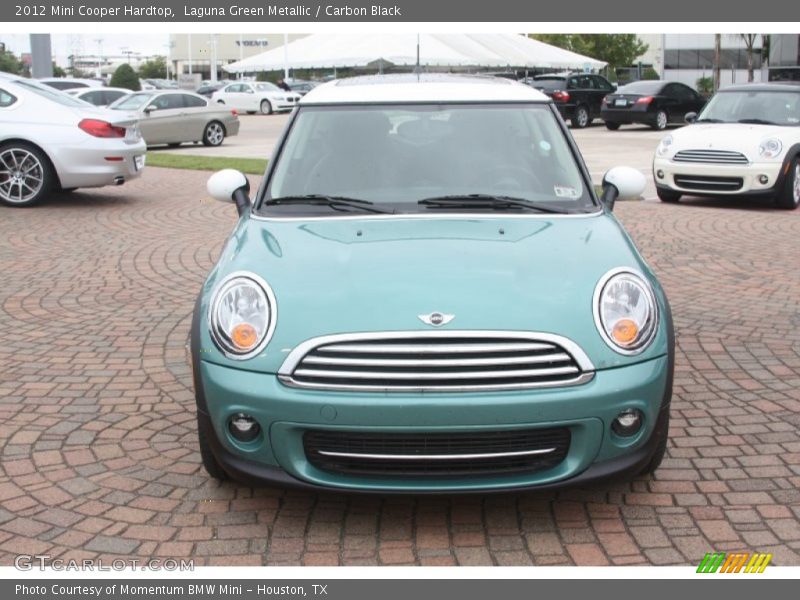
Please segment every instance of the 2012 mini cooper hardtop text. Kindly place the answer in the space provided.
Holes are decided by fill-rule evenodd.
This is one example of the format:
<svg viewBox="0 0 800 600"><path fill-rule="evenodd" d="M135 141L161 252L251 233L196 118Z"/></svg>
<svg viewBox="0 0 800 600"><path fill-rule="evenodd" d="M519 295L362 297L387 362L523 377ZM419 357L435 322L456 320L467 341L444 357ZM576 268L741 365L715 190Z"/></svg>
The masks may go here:
<svg viewBox="0 0 800 600"><path fill-rule="evenodd" d="M291 118L252 203L246 178L236 171L221 171L208 180L211 196L236 203L240 218L200 293L194 315L191 344L201 454L210 475L304 487L373 492L472 492L550 487L654 471L666 449L674 354L671 316L664 292L611 211L615 198L641 195L645 180L640 172L620 166L606 174L602 199L597 198L577 148L551 101L530 87L502 79L432 75L353 78L321 85L303 98Z"/></svg>

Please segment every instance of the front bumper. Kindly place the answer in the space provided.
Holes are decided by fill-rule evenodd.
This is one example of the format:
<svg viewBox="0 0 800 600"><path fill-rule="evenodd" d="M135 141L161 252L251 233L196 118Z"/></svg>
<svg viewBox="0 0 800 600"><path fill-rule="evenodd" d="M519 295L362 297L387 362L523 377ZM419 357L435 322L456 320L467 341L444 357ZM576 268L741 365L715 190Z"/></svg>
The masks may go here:
<svg viewBox="0 0 800 600"><path fill-rule="evenodd" d="M289 388L281 384L276 376L237 370L204 361L196 361L195 384L200 419L209 424L211 446L219 464L234 478L250 482L267 482L299 487L387 493L474 492L549 488L637 472L647 463L666 433L673 366L669 357L665 356L627 367L598 371L590 382L580 386L511 392L455 394L385 394L324 392ZM310 430L332 430L360 432L437 432L490 431L558 426L568 427L572 437L568 453L557 466L532 473L498 476L480 476L445 479L353 476L318 470L307 460L303 447L303 433ZM240 444L229 435L226 424L231 414L244 412L256 418L265 434L255 443ZM610 432L611 421L625 408L637 408L645 415L642 429L632 438L621 438Z"/></svg>
<svg viewBox="0 0 800 600"><path fill-rule="evenodd" d="M655 182L658 187L686 194L723 196L728 195L775 195L782 187L784 172L781 162L756 162L745 165L732 165L674 162L666 158L656 157L653 163L653 173ZM726 181L741 178L741 186L731 190L714 188L714 180ZM758 178L764 174L767 178L766 183L761 183ZM661 177L657 176L660 172L664 173Z"/></svg>

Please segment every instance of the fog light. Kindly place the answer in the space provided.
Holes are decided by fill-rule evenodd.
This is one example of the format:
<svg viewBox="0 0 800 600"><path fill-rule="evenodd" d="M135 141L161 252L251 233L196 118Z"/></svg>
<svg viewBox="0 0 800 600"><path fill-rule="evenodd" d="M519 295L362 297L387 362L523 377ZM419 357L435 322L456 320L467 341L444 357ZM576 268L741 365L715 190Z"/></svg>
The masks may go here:
<svg viewBox="0 0 800 600"><path fill-rule="evenodd" d="M619 413L612 423L611 427L613 432L622 437L629 437L637 433L641 427L643 420L642 413L636 409L628 409Z"/></svg>
<svg viewBox="0 0 800 600"><path fill-rule="evenodd" d="M768 175L762 174L758 176L758 182L763 185L766 185L769 181Z"/></svg>
<svg viewBox="0 0 800 600"><path fill-rule="evenodd" d="M662 179L664 178L664 174L663 170L658 170L656 173L656 175L658 179Z"/></svg>
<svg viewBox="0 0 800 600"><path fill-rule="evenodd" d="M232 416L229 422L229 430L232 436L237 440L243 442L248 442L254 440L258 435L260 431L260 426L253 417L242 413Z"/></svg>

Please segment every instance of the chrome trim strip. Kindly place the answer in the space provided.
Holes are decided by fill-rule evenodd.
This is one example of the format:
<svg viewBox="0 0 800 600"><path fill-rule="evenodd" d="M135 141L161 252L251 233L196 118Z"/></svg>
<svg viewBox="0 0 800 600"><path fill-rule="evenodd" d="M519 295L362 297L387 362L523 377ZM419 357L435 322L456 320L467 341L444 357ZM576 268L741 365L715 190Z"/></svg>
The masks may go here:
<svg viewBox="0 0 800 600"><path fill-rule="evenodd" d="M327 370L299 368L294 371L294 377L322 377L336 379L375 379L418 380L430 381L456 379L500 379L518 377L544 377L562 375L568 375L580 372L578 368L573 366L543 369L453 372L387 372Z"/></svg>
<svg viewBox="0 0 800 600"><path fill-rule="evenodd" d="M319 352L347 353L384 354L394 353L427 354L455 354L460 353L501 352L549 350L556 350L552 344L527 343L514 344L494 343L451 345L398 344L387 342L383 344L350 344L338 346L334 344L327 345L314 349Z"/></svg>
<svg viewBox="0 0 800 600"><path fill-rule="evenodd" d="M582 373L579 377L565 380L538 382L512 383L492 383L469 385L432 385L428 386L376 385L362 385L319 383L297 382L287 375L278 375L279 381L288 387L312 390L343 392L375 392L380 393L389 392L424 393L483 392L508 391L517 391L535 389L571 387L587 383L593 379L594 371Z"/></svg>
<svg viewBox="0 0 800 600"><path fill-rule="evenodd" d="M432 359L428 360L410 359L387 359L351 358L330 357L311 355L307 356L302 360L302 364L337 365L373 366L403 367L474 366L508 365L521 364L535 364L566 361L571 359L568 354L561 352L557 353L529 356L488 358L454 359Z"/></svg>
<svg viewBox="0 0 800 600"><path fill-rule="evenodd" d="M725 182L710 180L706 180L690 179L683 177L679 176L675 176L675 180L676 184L681 185L686 183L691 184L703 185L724 186L736 186L741 187L742 183L739 183L731 181L723 181Z"/></svg>
<svg viewBox="0 0 800 600"><path fill-rule="evenodd" d="M415 459L436 461L445 460L455 460L488 459L521 456L530 456L548 454L557 451L555 447L533 450L489 453L459 454L387 454L357 453L316 450L319 455L348 458L355 458L375 460L417 460Z"/></svg>

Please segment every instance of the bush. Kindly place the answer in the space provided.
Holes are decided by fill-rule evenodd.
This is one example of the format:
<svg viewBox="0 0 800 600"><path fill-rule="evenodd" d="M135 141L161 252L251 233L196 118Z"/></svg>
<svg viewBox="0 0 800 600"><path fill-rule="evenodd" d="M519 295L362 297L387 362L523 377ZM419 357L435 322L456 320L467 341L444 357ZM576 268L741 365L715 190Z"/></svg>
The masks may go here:
<svg viewBox="0 0 800 600"><path fill-rule="evenodd" d="M128 89L132 91L138 91L141 89L139 79L132 67L126 63L124 63L115 70L110 82L110 86Z"/></svg>
<svg viewBox="0 0 800 600"><path fill-rule="evenodd" d="M710 77L701 77L696 80L696 87L698 92L704 95L710 95L713 91L713 79Z"/></svg>
<svg viewBox="0 0 800 600"><path fill-rule="evenodd" d="M653 67L646 67L642 72L642 80L659 80L660 78L658 74Z"/></svg>

